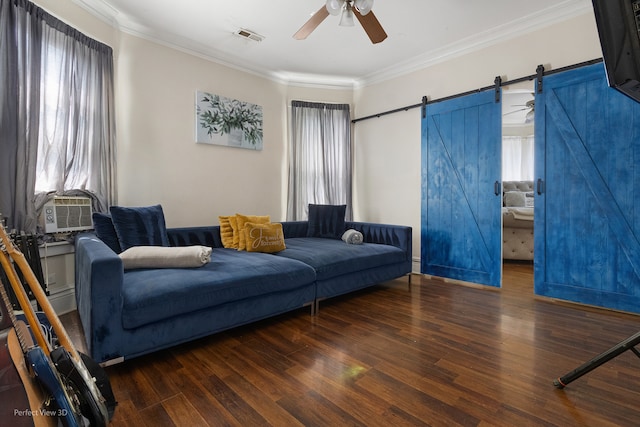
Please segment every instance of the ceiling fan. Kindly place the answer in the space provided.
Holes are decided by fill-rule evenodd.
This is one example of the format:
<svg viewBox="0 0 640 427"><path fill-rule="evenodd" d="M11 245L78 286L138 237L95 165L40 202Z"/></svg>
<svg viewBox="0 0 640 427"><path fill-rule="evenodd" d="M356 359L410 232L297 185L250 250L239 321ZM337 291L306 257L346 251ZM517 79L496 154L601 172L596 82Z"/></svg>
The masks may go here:
<svg viewBox="0 0 640 427"><path fill-rule="evenodd" d="M327 0L326 5L322 7L295 33L293 37L298 40L304 39L316 29L322 21L329 16L329 14L336 16L341 15L339 26L354 26L353 17L354 15L362 26L373 44L379 43L386 39L387 35L380 23L371 10L373 5L373 0Z"/></svg>
<svg viewBox="0 0 640 427"><path fill-rule="evenodd" d="M535 110L535 99L531 99L524 104L512 105L512 107L525 107L520 109L509 112L503 115L508 115L518 113L523 111L527 111L524 123L527 124L532 122L534 118Z"/></svg>

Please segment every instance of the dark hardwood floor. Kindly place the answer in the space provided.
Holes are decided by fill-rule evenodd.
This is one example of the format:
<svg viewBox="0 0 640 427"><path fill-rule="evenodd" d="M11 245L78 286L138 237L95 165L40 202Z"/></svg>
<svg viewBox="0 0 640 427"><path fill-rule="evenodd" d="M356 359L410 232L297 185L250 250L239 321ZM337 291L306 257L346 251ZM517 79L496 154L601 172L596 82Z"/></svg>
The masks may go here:
<svg viewBox="0 0 640 427"><path fill-rule="evenodd" d="M410 290L405 277L366 290L323 302L318 315L312 318L307 310L300 310L106 368L119 403L112 426L347 426L623 426L640 425L640 359L629 351L571 383L563 390L556 389L551 381L640 330L640 316L542 299L533 296L531 264L506 264L502 290L472 287L414 276ZM62 317L71 335L80 338L75 312Z"/></svg>

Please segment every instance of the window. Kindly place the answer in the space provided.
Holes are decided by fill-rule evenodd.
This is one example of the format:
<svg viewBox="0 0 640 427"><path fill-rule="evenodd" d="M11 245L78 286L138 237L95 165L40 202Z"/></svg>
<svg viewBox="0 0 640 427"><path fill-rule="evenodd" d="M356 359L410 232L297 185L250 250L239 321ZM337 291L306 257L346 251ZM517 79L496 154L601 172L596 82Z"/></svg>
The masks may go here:
<svg viewBox="0 0 640 427"><path fill-rule="evenodd" d="M534 177L534 136L503 136L502 153L503 151L502 166L502 177L503 181L533 181Z"/></svg>
<svg viewBox="0 0 640 427"><path fill-rule="evenodd" d="M347 204L346 219L351 219L351 182L352 184L350 113L348 104L331 104L293 101L291 115L291 140L289 154L289 182L287 220L303 220L308 218L308 204Z"/></svg>
<svg viewBox="0 0 640 427"><path fill-rule="evenodd" d="M35 231L39 207L44 204L49 193L63 194L80 191L94 198L94 208L102 211L115 201L115 136L113 82L113 56L111 48L80 33L28 1L0 2L0 106L0 133L8 138L3 142L5 155L0 160L0 212L7 216L10 227L29 232Z"/></svg>

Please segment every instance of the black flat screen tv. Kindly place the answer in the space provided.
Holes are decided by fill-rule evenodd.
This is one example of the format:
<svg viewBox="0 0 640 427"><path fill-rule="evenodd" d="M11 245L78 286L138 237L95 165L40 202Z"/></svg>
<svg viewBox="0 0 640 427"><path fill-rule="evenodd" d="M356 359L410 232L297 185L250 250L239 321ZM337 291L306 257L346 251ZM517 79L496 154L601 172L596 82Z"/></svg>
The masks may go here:
<svg viewBox="0 0 640 427"><path fill-rule="evenodd" d="M604 63L609 86L613 87L637 101L640 102L640 0L592 0L603 56Z"/></svg>

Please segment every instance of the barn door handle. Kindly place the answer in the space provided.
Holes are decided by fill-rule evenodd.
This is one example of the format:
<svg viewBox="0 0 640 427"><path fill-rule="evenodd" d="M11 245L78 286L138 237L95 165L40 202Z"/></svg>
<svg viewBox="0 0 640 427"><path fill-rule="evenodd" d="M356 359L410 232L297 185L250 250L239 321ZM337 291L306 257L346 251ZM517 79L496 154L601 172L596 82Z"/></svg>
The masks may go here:
<svg viewBox="0 0 640 427"><path fill-rule="evenodd" d="M500 183L499 181L495 181L494 186L494 192L497 197L500 193Z"/></svg>
<svg viewBox="0 0 640 427"><path fill-rule="evenodd" d="M543 187L543 183L542 179L539 178L537 181L537 186L536 184L537 189L537 191L536 189L538 195L542 195L544 189Z"/></svg>

